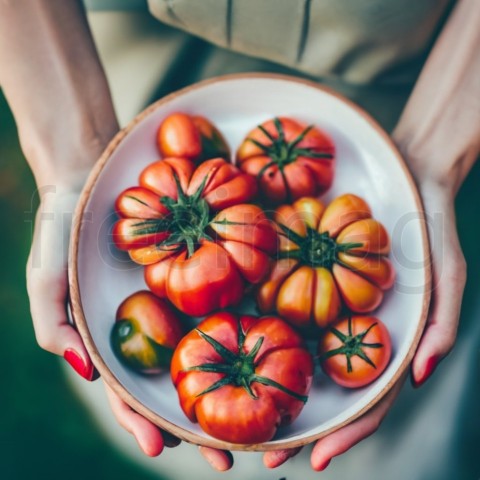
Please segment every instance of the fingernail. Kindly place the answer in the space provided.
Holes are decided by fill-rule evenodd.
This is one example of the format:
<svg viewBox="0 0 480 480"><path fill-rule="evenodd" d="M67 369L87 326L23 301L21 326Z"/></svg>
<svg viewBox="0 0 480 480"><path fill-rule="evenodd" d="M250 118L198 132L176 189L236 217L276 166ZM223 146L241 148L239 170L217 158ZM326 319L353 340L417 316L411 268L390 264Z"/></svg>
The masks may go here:
<svg viewBox="0 0 480 480"><path fill-rule="evenodd" d="M85 379L90 381L94 379L96 372L91 361L87 366L81 356L73 349L67 349L64 353L64 358L72 367L77 373Z"/></svg>
<svg viewBox="0 0 480 480"><path fill-rule="evenodd" d="M328 460L316 468L314 469L317 471L323 471L327 468L331 461L331 459L328 459Z"/></svg>
<svg viewBox="0 0 480 480"><path fill-rule="evenodd" d="M434 355L427 360L423 373L417 378L412 374L412 381L414 388L420 387L431 375L435 369L438 364L439 358L438 356Z"/></svg>

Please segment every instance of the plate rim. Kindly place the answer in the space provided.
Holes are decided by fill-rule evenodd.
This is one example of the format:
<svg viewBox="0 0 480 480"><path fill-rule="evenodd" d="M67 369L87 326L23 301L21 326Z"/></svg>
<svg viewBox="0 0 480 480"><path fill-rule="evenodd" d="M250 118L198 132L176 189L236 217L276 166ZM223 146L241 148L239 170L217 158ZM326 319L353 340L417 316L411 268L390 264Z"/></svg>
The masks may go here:
<svg viewBox="0 0 480 480"><path fill-rule="evenodd" d="M69 303L72 320L80 335L95 367L110 388L133 409L155 424L188 443L221 449L243 451L267 451L300 447L317 440L353 422L375 406L383 398L389 393L397 382L403 382L406 377L406 373L419 343L427 320L430 302L432 278L429 241L426 225L426 219L422 201L412 175L400 153L390 137L377 121L361 107L331 88L314 81L291 75L257 72L221 75L204 80L175 91L151 104L136 116L124 127L117 132L93 167L80 194L73 216L68 258L68 269ZM173 423L154 412L134 397L121 383L105 363L93 340L83 311L80 293L77 262L83 214L91 194L103 169L123 139L146 117L161 106L168 103L177 97L212 84L241 79L265 79L286 81L301 84L321 91L336 98L355 111L377 132L393 153L405 176L412 192L419 217L423 252L425 260L424 267L425 280L421 313L414 337L407 354L389 382L383 387L381 391L362 408L343 421L323 431L297 439L253 444L234 444L213 438L206 438Z"/></svg>

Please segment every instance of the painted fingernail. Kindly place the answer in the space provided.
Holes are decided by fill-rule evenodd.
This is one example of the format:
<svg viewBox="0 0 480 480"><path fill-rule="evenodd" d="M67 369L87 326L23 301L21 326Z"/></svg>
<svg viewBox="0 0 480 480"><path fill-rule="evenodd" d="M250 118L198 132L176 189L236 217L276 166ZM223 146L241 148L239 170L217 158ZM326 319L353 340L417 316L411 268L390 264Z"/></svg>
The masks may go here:
<svg viewBox="0 0 480 480"><path fill-rule="evenodd" d="M323 471L327 468L331 461L331 459L328 459L327 461L320 465L316 468L314 469L317 471Z"/></svg>
<svg viewBox="0 0 480 480"><path fill-rule="evenodd" d="M434 355L427 360L423 373L417 379L413 374L412 376L413 386L416 388L420 387L431 375L435 369L438 364L439 358L438 356Z"/></svg>
<svg viewBox="0 0 480 480"><path fill-rule="evenodd" d="M94 379L96 371L90 361L87 366L81 356L73 349L67 349L64 353L64 358L72 367L77 373L85 379L90 381Z"/></svg>

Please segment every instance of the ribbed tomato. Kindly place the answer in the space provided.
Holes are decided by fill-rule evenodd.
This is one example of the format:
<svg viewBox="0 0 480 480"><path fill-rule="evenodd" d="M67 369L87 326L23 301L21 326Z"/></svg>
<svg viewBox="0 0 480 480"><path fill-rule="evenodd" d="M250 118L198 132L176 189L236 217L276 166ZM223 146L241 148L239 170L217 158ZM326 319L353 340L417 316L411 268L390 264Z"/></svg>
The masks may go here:
<svg viewBox="0 0 480 480"><path fill-rule="evenodd" d="M323 328L339 317L342 305L354 312L367 313L378 307L383 298L383 291L392 287L395 275L392 264L386 257L390 249L389 236L382 224L372 218L370 208L364 200L352 194L346 194L334 199L326 209L318 199L307 197L298 200L292 204L279 207L273 215L279 230L280 244L278 258L265 282L258 289L257 299L261 312L277 311L279 315L299 327L306 327L312 324Z"/></svg>
<svg viewBox="0 0 480 480"><path fill-rule="evenodd" d="M156 295L167 298L179 309L188 315L204 315L214 310L238 303L243 295L245 282L258 283L265 275L269 266L269 256L276 251L278 237L275 229L259 207L247 203L256 193L255 180L222 159L210 159L196 168L190 160L178 158L167 158L147 166L140 176L140 186L130 188L121 193L116 202L116 210L121 218L113 227L113 240L119 249L128 250L131 257L137 263L145 265L145 279L148 286Z"/></svg>
<svg viewBox="0 0 480 480"><path fill-rule="evenodd" d="M304 347L301 337L285 322L277 317L236 316L226 312L218 312L203 321L182 339L174 353L171 366L171 374L183 411L192 422L198 422L203 430L214 437L228 442L240 444L254 444L271 440L279 426L289 424L298 416L306 401L313 377L313 358Z"/></svg>
<svg viewBox="0 0 480 480"><path fill-rule="evenodd" d="M251 131L246 137L237 151L236 160L240 169L258 179L261 194L267 203L278 205L283 202L289 202L304 196L316 196L326 191L331 185L333 180L335 164L335 147L333 141L326 132L312 125L306 125L292 118L282 117L268 120Z"/></svg>
<svg viewBox="0 0 480 480"><path fill-rule="evenodd" d="M167 157L173 157L188 158L196 163L200 163L206 160L219 157L229 161L230 155L230 150L225 139L217 128L205 117L178 112L171 114L164 119L159 128L157 136L157 142L161 155Z"/></svg>
<svg viewBox="0 0 480 480"><path fill-rule="evenodd" d="M391 356L391 339L385 324L377 318L369 316L349 316L330 326L321 338L318 345L318 352L322 368L326 374L332 378L337 384L349 388L356 388L365 386L372 382L381 375L389 363Z"/></svg>

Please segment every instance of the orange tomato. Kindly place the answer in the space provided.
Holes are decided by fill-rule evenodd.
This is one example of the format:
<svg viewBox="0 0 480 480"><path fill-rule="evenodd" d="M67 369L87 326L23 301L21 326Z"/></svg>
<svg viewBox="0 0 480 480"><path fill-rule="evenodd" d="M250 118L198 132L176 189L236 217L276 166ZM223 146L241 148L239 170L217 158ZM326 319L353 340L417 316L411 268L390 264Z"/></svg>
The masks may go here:
<svg viewBox="0 0 480 480"><path fill-rule="evenodd" d="M377 318L369 316L351 316L343 319L330 326L320 340L318 346L318 352L322 368L327 375L339 385L349 388L355 388L362 387L371 383L381 375L389 363L391 356L391 338L385 325Z"/></svg>
<svg viewBox="0 0 480 480"><path fill-rule="evenodd" d="M207 118L200 116L196 116L178 112L171 114L165 118L158 129L157 142L160 153L165 157L175 157L188 158L196 163L200 163L208 159L220 157L228 161L230 156L230 151L226 141L218 129Z"/></svg>
<svg viewBox="0 0 480 480"><path fill-rule="evenodd" d="M323 328L337 319L343 306L354 312L363 313L372 311L380 305L385 291L393 286L395 275L394 268L386 256L390 248L389 236L384 227L371 217L371 210L364 200L352 194L345 194L335 199L326 207L316 198L304 197L289 205L282 205L275 210L274 217L280 238L278 258L268 276L257 289L257 302L262 313L276 311L284 318L298 327L318 326Z"/></svg>

